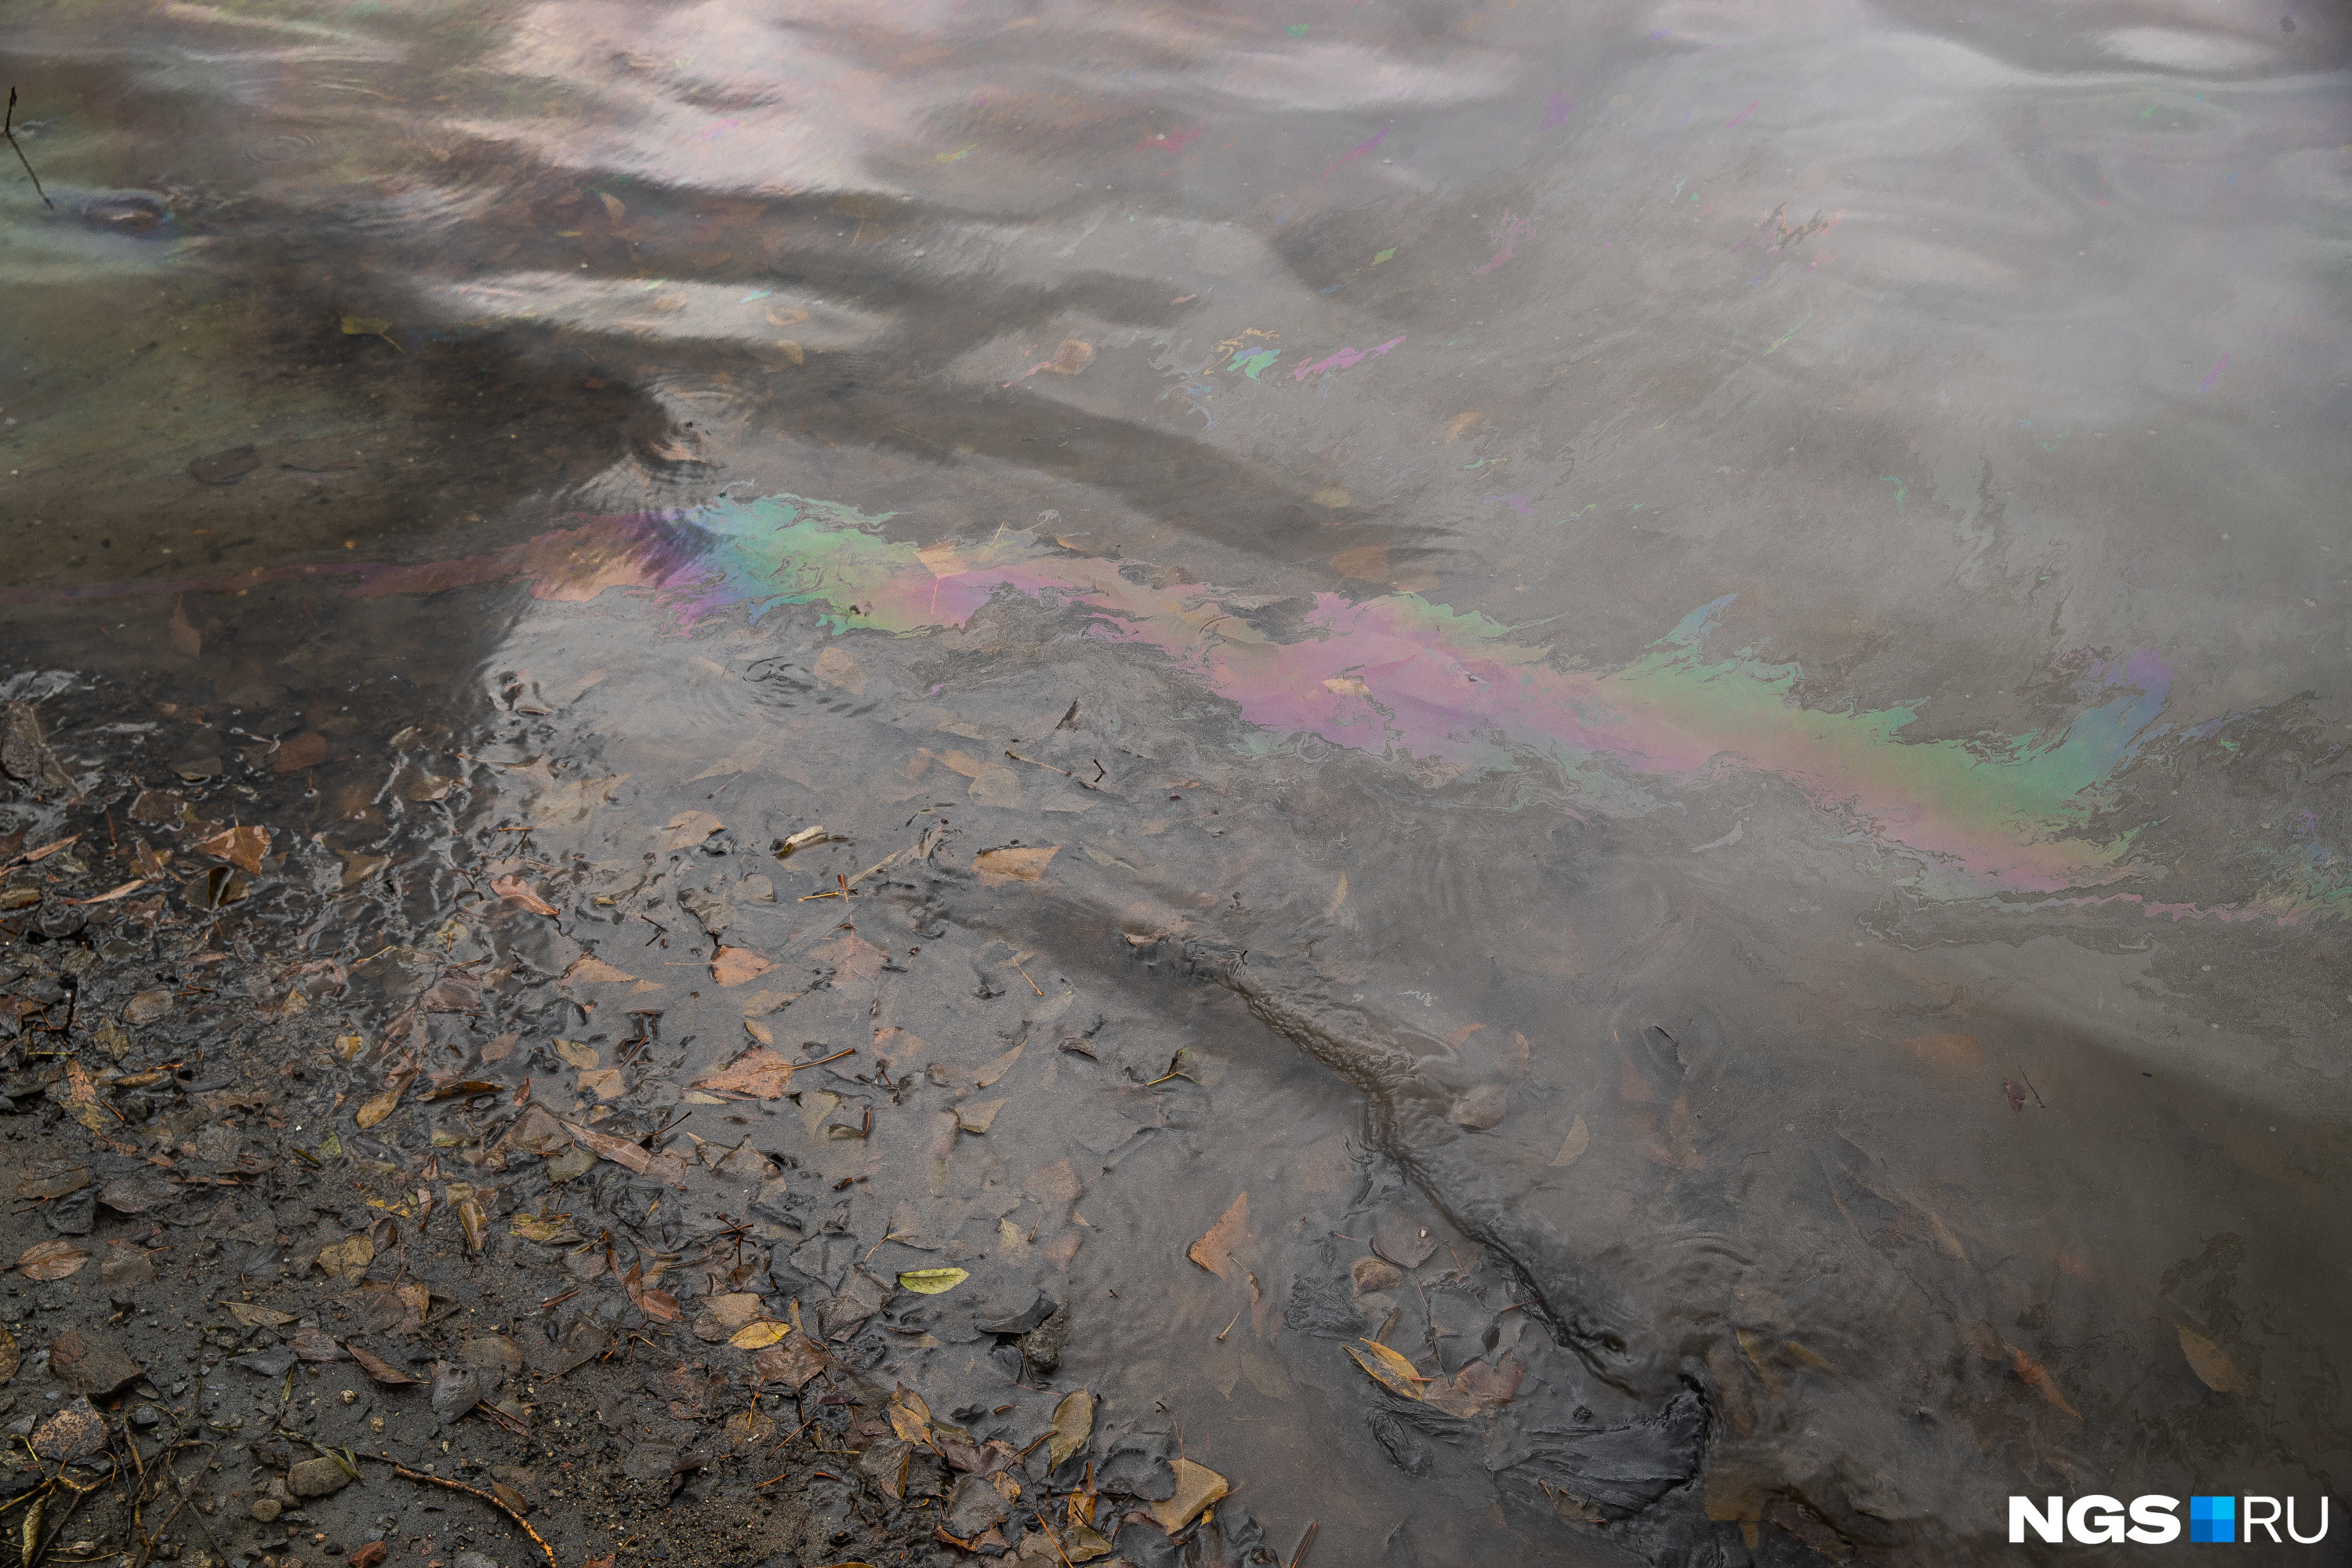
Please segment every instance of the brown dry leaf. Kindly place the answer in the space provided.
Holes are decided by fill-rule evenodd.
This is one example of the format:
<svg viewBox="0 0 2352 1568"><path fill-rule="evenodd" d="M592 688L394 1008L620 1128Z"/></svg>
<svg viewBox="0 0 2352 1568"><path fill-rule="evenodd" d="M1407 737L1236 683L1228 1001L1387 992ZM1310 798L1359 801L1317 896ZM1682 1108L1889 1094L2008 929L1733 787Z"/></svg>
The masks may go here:
<svg viewBox="0 0 2352 1568"><path fill-rule="evenodd" d="M773 969L775 965L772 961L747 947L719 946L711 964L714 981L722 987L732 987L743 984Z"/></svg>
<svg viewBox="0 0 2352 1568"><path fill-rule="evenodd" d="M15 1337L4 1329L0 1329L0 1384L4 1384L13 1378L21 1363L21 1353Z"/></svg>
<svg viewBox="0 0 2352 1568"><path fill-rule="evenodd" d="M271 835L266 828L250 825L233 827L191 845L195 850L230 862L250 874L257 874L269 846Z"/></svg>
<svg viewBox="0 0 2352 1568"><path fill-rule="evenodd" d="M2061 1393L2050 1373L2018 1347L2009 1343L2006 1347L2013 1368L2021 1379L2034 1389L2048 1402L2079 1421L2083 1418Z"/></svg>
<svg viewBox="0 0 2352 1568"><path fill-rule="evenodd" d="M764 1381L780 1383L797 1390L826 1367L829 1358L802 1332L793 1332L784 1342L758 1352L753 1359L754 1372Z"/></svg>
<svg viewBox="0 0 2352 1568"><path fill-rule="evenodd" d="M355 1113L355 1121L361 1129L372 1128L382 1121L396 1109L402 1091L402 1087L394 1087L370 1099Z"/></svg>
<svg viewBox="0 0 2352 1568"><path fill-rule="evenodd" d="M1059 846L1050 847L1016 847L984 849L974 856L973 868L984 886L1000 886L1013 882L1037 882L1058 850Z"/></svg>
<svg viewBox="0 0 2352 1568"><path fill-rule="evenodd" d="M1018 1045L982 1066L975 1071L973 1079L975 1087L985 1089L992 1086L1002 1078L1019 1059L1025 1047Z"/></svg>
<svg viewBox="0 0 2352 1568"><path fill-rule="evenodd" d="M273 772L282 773L313 767L324 763L330 754L330 744L326 736L314 730L296 734L281 743L272 760Z"/></svg>
<svg viewBox="0 0 2352 1568"><path fill-rule="evenodd" d="M2180 1347L2192 1371L2213 1392L2224 1394L2238 1392L2244 1384L2243 1374L2223 1350L2213 1342L2177 1324L2177 1332Z"/></svg>
<svg viewBox="0 0 2352 1568"><path fill-rule="evenodd" d="M1072 338L1065 340L1058 345L1050 358L1033 366L1024 375L1032 375L1043 372L1069 375L1078 374L1089 364L1096 353L1094 346L1083 341Z"/></svg>
<svg viewBox="0 0 2352 1568"><path fill-rule="evenodd" d="M562 976L562 981L602 984L633 982L635 976L592 955L585 955L573 963Z"/></svg>
<svg viewBox="0 0 2352 1568"><path fill-rule="evenodd" d="M681 1315L681 1310L674 1296L644 1283L641 1266L634 1265L623 1279L624 1287L633 1304L648 1318L662 1321L677 1321Z"/></svg>
<svg viewBox="0 0 2352 1568"><path fill-rule="evenodd" d="M469 1194L457 1200L456 1208L468 1256L478 1257L487 1246L489 1235L488 1215L478 1200Z"/></svg>
<svg viewBox="0 0 2352 1568"><path fill-rule="evenodd" d="M90 1251L69 1241L53 1240L36 1244L20 1254L16 1265L29 1279L47 1282L66 1279L77 1272L91 1257Z"/></svg>
<svg viewBox="0 0 2352 1568"><path fill-rule="evenodd" d="M344 1359L344 1352L332 1337L314 1325L299 1329L289 1342L300 1361L307 1363L325 1363Z"/></svg>
<svg viewBox="0 0 2352 1568"><path fill-rule="evenodd" d="M1188 1248L1188 1258L1233 1285L1241 1285L1246 1282L1248 1271L1241 1256L1255 1250L1255 1240L1249 1230L1247 1195L1244 1190L1207 1233Z"/></svg>
<svg viewBox="0 0 2352 1568"><path fill-rule="evenodd" d="M502 900L513 903L533 913L550 917L557 916L559 912L556 908L542 898L518 876L509 875L494 879L491 885L493 892Z"/></svg>
<svg viewBox="0 0 2352 1568"><path fill-rule="evenodd" d="M389 1386L416 1385L420 1381L358 1346L346 1344L352 1358L373 1380Z"/></svg>
<svg viewBox="0 0 2352 1568"><path fill-rule="evenodd" d="M740 1093L761 1100L774 1100L785 1096L795 1067L782 1056L762 1046L749 1049L709 1076L693 1081L692 1087L704 1089Z"/></svg>
<svg viewBox="0 0 2352 1568"><path fill-rule="evenodd" d="M364 1233L352 1237L341 1243L323 1247L318 1255L318 1266L331 1277L347 1283L358 1281L375 1257L374 1245Z"/></svg>
<svg viewBox="0 0 2352 1568"><path fill-rule="evenodd" d="M653 1155L637 1143L566 1121L564 1125L576 1139L602 1159L613 1161L638 1173L646 1173L650 1167Z"/></svg>
<svg viewBox="0 0 2352 1568"><path fill-rule="evenodd" d="M1205 1509L1227 1494L1228 1483L1224 1477L1195 1462L1181 1458L1168 1461L1176 1477L1176 1489L1169 1499L1150 1505L1153 1521L1167 1533L1173 1534L1184 1528Z"/></svg>
<svg viewBox="0 0 2352 1568"><path fill-rule="evenodd" d="M712 834L722 829L724 826L722 819L708 812L689 810L677 814L664 828L661 848L667 852L696 847Z"/></svg>
<svg viewBox="0 0 2352 1568"><path fill-rule="evenodd" d="M511 1233L529 1240L545 1245L568 1245L581 1240L571 1217L565 1215L518 1214L511 1222Z"/></svg>
<svg viewBox="0 0 2352 1568"><path fill-rule="evenodd" d="M239 1325L249 1328L256 1327L276 1328L295 1321L295 1314L255 1304L232 1302L226 1304L231 1316Z"/></svg>
<svg viewBox="0 0 2352 1568"><path fill-rule="evenodd" d="M1392 1348L1370 1340L1363 1340L1364 1351L1352 1346L1344 1347L1351 1357L1366 1373L1392 1392L1420 1401L1423 1396L1419 1385L1434 1380L1418 1373L1409 1359Z"/></svg>

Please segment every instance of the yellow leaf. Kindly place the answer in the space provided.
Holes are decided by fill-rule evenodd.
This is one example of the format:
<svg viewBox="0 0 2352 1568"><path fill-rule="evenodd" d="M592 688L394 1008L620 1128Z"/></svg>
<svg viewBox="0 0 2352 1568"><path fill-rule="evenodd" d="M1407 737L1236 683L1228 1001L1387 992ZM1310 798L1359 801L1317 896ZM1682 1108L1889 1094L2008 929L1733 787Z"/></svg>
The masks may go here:
<svg viewBox="0 0 2352 1568"><path fill-rule="evenodd" d="M364 317L346 314L341 317L340 325L341 332L347 335L379 335L387 331L394 323L388 319Z"/></svg>
<svg viewBox="0 0 2352 1568"><path fill-rule="evenodd" d="M1247 1196L1244 1191L1208 1232L1188 1248L1188 1258L1233 1285L1243 1284L1248 1271L1243 1255L1254 1252L1255 1241L1249 1228Z"/></svg>
<svg viewBox="0 0 2352 1568"><path fill-rule="evenodd" d="M759 1351L779 1342L791 1332L789 1326L782 1323L764 1321L750 1324L733 1333L729 1342L735 1348L747 1351Z"/></svg>
<svg viewBox="0 0 2352 1568"><path fill-rule="evenodd" d="M355 1114L355 1121L362 1129L371 1128L382 1121L392 1113L396 1107L401 1095L401 1088L395 1087L375 1096L362 1105Z"/></svg>
<svg viewBox="0 0 2352 1568"><path fill-rule="evenodd" d="M936 1295L951 1289L970 1278L968 1271L955 1268L939 1268L901 1272L898 1277L898 1282L903 1288L919 1294Z"/></svg>
<svg viewBox="0 0 2352 1568"><path fill-rule="evenodd" d="M1415 1384L1428 1383L1433 1379L1419 1373L1409 1360L1392 1348L1370 1340L1363 1340L1367 1351L1359 1351L1353 1346L1346 1347L1349 1354L1368 1375L1397 1394L1418 1401L1423 1397Z"/></svg>
<svg viewBox="0 0 2352 1568"><path fill-rule="evenodd" d="M519 1215L511 1222L511 1233L530 1241L550 1245L560 1245L580 1239L570 1216L562 1215Z"/></svg>

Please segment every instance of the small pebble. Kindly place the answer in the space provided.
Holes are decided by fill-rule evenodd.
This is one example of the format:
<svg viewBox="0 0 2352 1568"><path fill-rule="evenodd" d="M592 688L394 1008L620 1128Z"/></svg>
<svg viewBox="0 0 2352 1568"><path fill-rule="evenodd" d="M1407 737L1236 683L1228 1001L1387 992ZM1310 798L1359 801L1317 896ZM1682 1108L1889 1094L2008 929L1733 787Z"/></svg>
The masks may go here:
<svg viewBox="0 0 2352 1568"><path fill-rule="evenodd" d="M275 1498L263 1497L256 1500L251 1506L251 1516L263 1523L277 1521L282 1510L282 1506Z"/></svg>

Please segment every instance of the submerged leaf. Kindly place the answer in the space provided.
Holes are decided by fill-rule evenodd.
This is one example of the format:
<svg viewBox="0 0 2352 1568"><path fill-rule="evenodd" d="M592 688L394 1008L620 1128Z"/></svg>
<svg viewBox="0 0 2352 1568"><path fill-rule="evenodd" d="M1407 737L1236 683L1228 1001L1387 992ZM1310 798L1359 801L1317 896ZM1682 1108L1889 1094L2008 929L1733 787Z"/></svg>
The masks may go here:
<svg viewBox="0 0 2352 1568"><path fill-rule="evenodd" d="M2243 1386L2243 1374L2223 1350L2212 1341L2195 1333L2184 1326L2176 1326L2179 1345L2192 1371L2212 1391L2222 1394L2234 1393Z"/></svg>
<svg viewBox="0 0 2352 1568"><path fill-rule="evenodd" d="M250 874L258 873L262 858L267 854L270 840L269 831L260 826L248 825L230 828L196 842L191 847L197 851L232 863Z"/></svg>
<svg viewBox="0 0 2352 1568"><path fill-rule="evenodd" d="M1361 1351L1353 1346L1344 1347L1365 1373L1391 1391L1411 1399L1419 1400L1423 1396L1418 1385L1433 1380L1419 1373L1410 1360L1392 1348L1370 1340L1363 1340L1365 1350Z"/></svg>
<svg viewBox="0 0 2352 1568"><path fill-rule="evenodd" d="M779 1342L792 1331L789 1325L771 1321L761 1321L747 1325L736 1331L727 1342L735 1348L747 1351L761 1351Z"/></svg>
<svg viewBox="0 0 2352 1568"><path fill-rule="evenodd" d="M749 948L719 945L712 960L712 977L721 987L732 987L745 984L775 968L774 962Z"/></svg>
<svg viewBox="0 0 2352 1568"><path fill-rule="evenodd" d="M1059 846L1002 847L984 849L976 854L973 860L973 869L984 886L1001 886L1013 882L1037 882L1058 850Z"/></svg>
<svg viewBox="0 0 2352 1568"><path fill-rule="evenodd" d="M762 1046L749 1049L709 1076L693 1081L693 1088L745 1094L762 1100L782 1098L787 1091L794 1068L793 1064L778 1053Z"/></svg>

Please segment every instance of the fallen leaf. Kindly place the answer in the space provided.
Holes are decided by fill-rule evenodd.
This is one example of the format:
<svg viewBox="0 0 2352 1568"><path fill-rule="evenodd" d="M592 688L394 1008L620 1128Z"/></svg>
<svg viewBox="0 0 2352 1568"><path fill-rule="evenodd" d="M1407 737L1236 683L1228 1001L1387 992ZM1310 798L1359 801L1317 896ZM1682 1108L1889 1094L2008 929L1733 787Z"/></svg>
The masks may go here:
<svg viewBox="0 0 2352 1568"><path fill-rule="evenodd" d="M396 1109L403 1089L397 1087L380 1093L362 1104L355 1113L355 1121L361 1129L369 1129L381 1122Z"/></svg>
<svg viewBox="0 0 2352 1568"><path fill-rule="evenodd" d="M962 1283L970 1277L968 1271L956 1268L938 1268L900 1272L898 1276L898 1283L903 1288L919 1294L932 1295L943 1293Z"/></svg>
<svg viewBox="0 0 2352 1568"><path fill-rule="evenodd" d="M298 733L281 743L272 757L272 772L282 773L310 768L324 763L329 756L330 745L326 736L315 731Z"/></svg>
<svg viewBox="0 0 2352 1568"><path fill-rule="evenodd" d="M511 1222L511 1233L525 1239L546 1245L566 1245L581 1240L571 1216L563 1215L518 1214Z"/></svg>
<svg viewBox="0 0 2352 1568"><path fill-rule="evenodd" d="M1558 1152L1549 1163L1552 1167L1564 1167L1571 1164L1586 1151L1590 1142L1589 1129L1583 1118L1580 1115L1575 1117Z"/></svg>
<svg viewBox="0 0 2352 1568"><path fill-rule="evenodd" d="M725 826L722 819L708 812L689 810L677 814L663 829L664 836L660 847L667 852L694 847Z"/></svg>
<svg viewBox="0 0 2352 1568"><path fill-rule="evenodd" d="M602 984L633 982L635 976L592 955L585 955L573 963L562 976L562 981Z"/></svg>
<svg viewBox="0 0 2352 1568"><path fill-rule="evenodd" d="M2243 1378L2240 1370L2217 1343L2182 1326L2176 1326L2179 1345L2192 1371L2213 1392L2224 1394L2236 1392L2243 1386Z"/></svg>
<svg viewBox="0 0 2352 1568"><path fill-rule="evenodd" d="M232 1302L226 1305L232 1317L240 1326L275 1328L295 1321L295 1314L255 1304Z"/></svg>
<svg viewBox="0 0 2352 1568"><path fill-rule="evenodd" d="M1392 1348L1370 1340L1363 1340L1366 1350L1360 1351L1353 1346L1345 1347L1351 1357L1367 1374L1396 1394L1417 1401L1423 1397L1418 1385L1434 1380L1419 1373L1409 1359Z"/></svg>
<svg viewBox="0 0 2352 1568"><path fill-rule="evenodd" d="M564 1125L577 1140L603 1159L612 1161L639 1173L646 1173L654 1156L636 1142L603 1133L566 1121Z"/></svg>
<svg viewBox="0 0 2352 1568"><path fill-rule="evenodd" d="M603 1065L600 1053L596 1047L584 1042L558 1037L551 1041L557 1055L569 1066L583 1070L592 1070Z"/></svg>
<svg viewBox="0 0 2352 1568"><path fill-rule="evenodd" d="M507 875L492 879L492 889L502 900L513 903L530 912L554 918L559 912L556 908L538 894L518 876Z"/></svg>
<svg viewBox="0 0 2352 1568"><path fill-rule="evenodd" d="M1078 339L1066 339L1058 345L1050 358L1033 366L1024 375L1033 375L1041 372L1075 375L1082 372L1095 355L1096 351L1093 345Z"/></svg>
<svg viewBox="0 0 2352 1568"><path fill-rule="evenodd" d="M1015 881L1034 883L1041 878L1059 847L1017 847L983 849L974 856L973 868L984 886L1000 886Z"/></svg>
<svg viewBox="0 0 2352 1568"><path fill-rule="evenodd" d="M1075 1454L1084 1449L1091 1435L1096 1405L1089 1391L1080 1390L1065 1396L1055 1408L1049 1442L1049 1462L1056 1468Z"/></svg>
<svg viewBox="0 0 2352 1568"><path fill-rule="evenodd" d="M344 1359L344 1351L331 1337L316 1326L299 1329L289 1342L299 1359L306 1363L324 1363Z"/></svg>
<svg viewBox="0 0 2352 1568"><path fill-rule="evenodd" d="M468 1255L478 1257L486 1247L489 1233L488 1215L478 1200L470 1194L457 1200L455 1206Z"/></svg>
<svg viewBox="0 0 2352 1568"><path fill-rule="evenodd" d="M1174 1492L1167 1499L1150 1505L1151 1519L1166 1532L1171 1535L1181 1530L1205 1509L1227 1494L1228 1483L1223 1476L1190 1459L1179 1458L1168 1462L1177 1479Z"/></svg>
<svg viewBox="0 0 2352 1568"><path fill-rule="evenodd" d="M89 1249L63 1240L53 1240L35 1244L20 1255L15 1266L31 1279L46 1282L67 1279L79 1270L92 1256Z"/></svg>
<svg viewBox="0 0 2352 1568"><path fill-rule="evenodd" d="M347 1283L358 1281L373 1260L375 1250L373 1244L365 1234L352 1236L343 1242L321 1248L317 1258L318 1266L331 1278Z"/></svg>
<svg viewBox="0 0 2352 1568"><path fill-rule="evenodd" d="M977 1135L987 1133L995 1118L1008 1101L1004 1098L956 1108L955 1114L961 1131Z"/></svg>
<svg viewBox="0 0 2352 1568"><path fill-rule="evenodd" d="M250 874L257 874L270 844L269 831L260 826L248 825L230 828L193 844L191 847L199 852L230 862Z"/></svg>
<svg viewBox="0 0 2352 1568"><path fill-rule="evenodd" d="M755 1354L752 1368L761 1380L780 1383L797 1390L826 1367L829 1358L803 1333L795 1331L783 1342Z"/></svg>
<svg viewBox="0 0 2352 1568"><path fill-rule="evenodd" d="M20 1181L17 1194L20 1199L32 1202L43 1201L68 1194L89 1184L92 1177L87 1167L74 1166L58 1173L43 1177L28 1177Z"/></svg>
<svg viewBox="0 0 2352 1568"><path fill-rule="evenodd" d="M863 695L866 679L863 666L854 656L837 645L831 645L819 654L812 668L820 684L841 688L855 695Z"/></svg>
<svg viewBox="0 0 2352 1568"><path fill-rule="evenodd" d="M734 987L747 983L776 967L774 963L753 950L742 947L719 946L711 964L714 981L722 987Z"/></svg>
<svg viewBox="0 0 2352 1568"><path fill-rule="evenodd" d="M2017 1346L2006 1345L2013 1368L2021 1379L2038 1393L2048 1402L2080 1421L2082 1416L2065 1399L2049 1373Z"/></svg>
<svg viewBox="0 0 2352 1568"><path fill-rule="evenodd" d="M693 1081L693 1088L745 1094L763 1100L782 1098L787 1091L795 1067L778 1053L762 1046L750 1048L713 1074Z"/></svg>
<svg viewBox="0 0 2352 1568"><path fill-rule="evenodd" d="M346 1345L352 1357L373 1380L388 1386L404 1386L419 1384L421 1380L410 1375L356 1345Z"/></svg>
<svg viewBox="0 0 2352 1568"><path fill-rule="evenodd" d="M761 1351L779 1342L792 1331L789 1325L771 1321L763 1321L751 1323L737 1331L727 1342L734 1348L748 1351Z"/></svg>
<svg viewBox="0 0 2352 1568"><path fill-rule="evenodd" d="M610 803L613 794L629 775L622 774L574 782L537 795L530 804L541 827L581 822L597 809Z"/></svg>
<svg viewBox="0 0 2352 1568"><path fill-rule="evenodd" d="M0 1384L4 1384L12 1379L20 1364L21 1353L16 1339L4 1329L0 1329Z"/></svg>
<svg viewBox="0 0 2352 1568"><path fill-rule="evenodd" d="M1208 1232L1188 1248L1188 1258L1233 1285L1245 1283L1248 1270L1238 1255L1254 1250L1255 1239L1250 1233L1246 1191L1240 1194Z"/></svg>

